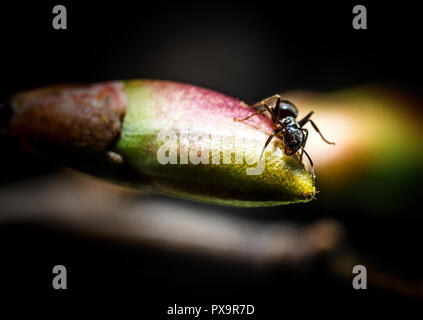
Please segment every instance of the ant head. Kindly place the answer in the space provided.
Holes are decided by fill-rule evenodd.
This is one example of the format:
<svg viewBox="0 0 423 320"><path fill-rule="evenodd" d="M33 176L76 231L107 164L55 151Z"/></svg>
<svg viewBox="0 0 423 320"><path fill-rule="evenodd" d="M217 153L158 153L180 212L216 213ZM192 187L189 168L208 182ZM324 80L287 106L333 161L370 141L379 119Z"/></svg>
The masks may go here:
<svg viewBox="0 0 423 320"><path fill-rule="evenodd" d="M284 135L284 145L285 143L284 151L286 155L292 155L296 153L300 148L303 144L305 139L305 136L302 130L297 128L290 128L288 127L284 132L283 137Z"/></svg>
<svg viewBox="0 0 423 320"><path fill-rule="evenodd" d="M286 155L290 156L295 154L299 149L300 148L296 148L296 147L292 149L287 145L285 145L284 152Z"/></svg>

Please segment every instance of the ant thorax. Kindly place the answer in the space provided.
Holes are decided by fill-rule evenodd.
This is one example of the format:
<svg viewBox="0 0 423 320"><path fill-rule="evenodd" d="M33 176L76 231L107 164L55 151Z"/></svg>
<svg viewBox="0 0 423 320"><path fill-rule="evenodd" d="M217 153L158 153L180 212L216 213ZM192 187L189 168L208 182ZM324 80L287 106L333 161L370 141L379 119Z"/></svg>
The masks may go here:
<svg viewBox="0 0 423 320"><path fill-rule="evenodd" d="M299 128L299 126L297 122L294 117L289 116L284 118L283 118L281 122L286 127L292 127Z"/></svg>

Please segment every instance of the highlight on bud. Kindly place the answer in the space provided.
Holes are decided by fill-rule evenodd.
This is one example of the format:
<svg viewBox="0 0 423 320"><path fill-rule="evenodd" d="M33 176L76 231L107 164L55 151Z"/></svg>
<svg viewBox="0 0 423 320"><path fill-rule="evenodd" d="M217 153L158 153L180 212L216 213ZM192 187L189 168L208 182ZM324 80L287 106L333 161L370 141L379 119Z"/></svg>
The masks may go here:
<svg viewBox="0 0 423 320"><path fill-rule="evenodd" d="M237 99L206 89L190 85L166 81L133 80L103 83L86 86L58 86L39 89L14 95L10 99L14 112L6 129L7 134L21 142L23 146L48 156L67 166L122 184L137 188L147 189L187 198L230 205L247 206L277 205L308 201L314 197L315 191L310 174L297 156L284 156L282 142L275 138L260 160L261 151L268 136L274 129L271 121L264 116L256 116L244 122L238 122L233 119L245 117L253 112L247 105Z"/></svg>

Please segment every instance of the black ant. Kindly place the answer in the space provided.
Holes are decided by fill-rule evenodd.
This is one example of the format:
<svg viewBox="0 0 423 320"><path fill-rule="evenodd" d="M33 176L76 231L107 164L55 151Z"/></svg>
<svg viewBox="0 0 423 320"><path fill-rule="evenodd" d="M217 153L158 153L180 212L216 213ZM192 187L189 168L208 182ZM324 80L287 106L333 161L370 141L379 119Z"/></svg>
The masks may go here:
<svg viewBox="0 0 423 320"><path fill-rule="evenodd" d="M311 172L313 184L314 186L314 166L310 157L304 148L308 137L308 129L302 128L306 123L310 122L312 126L320 135L324 142L334 145L336 143L326 140L315 123L310 119L314 111L309 112L304 118L298 121L296 119L298 115L298 110L294 104L287 100L283 100L280 95L277 94L250 106L258 111L243 119L234 118L237 121L243 121L267 111L270 115L272 121L276 128L268 138L261 153L260 158L262 157L266 148L275 136L281 139L284 143L284 153L289 156L294 155L300 148L301 150L300 160L302 160L303 154L306 154L311 166ZM273 106L268 106L267 104L273 100Z"/></svg>

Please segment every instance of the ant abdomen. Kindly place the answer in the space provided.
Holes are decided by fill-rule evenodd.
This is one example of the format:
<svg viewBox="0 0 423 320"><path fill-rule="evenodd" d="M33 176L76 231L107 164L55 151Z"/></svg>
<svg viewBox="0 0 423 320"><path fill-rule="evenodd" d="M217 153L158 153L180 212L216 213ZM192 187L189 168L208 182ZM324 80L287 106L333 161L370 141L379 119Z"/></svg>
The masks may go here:
<svg viewBox="0 0 423 320"><path fill-rule="evenodd" d="M287 117L293 117L294 119L297 118L298 114L298 111L295 105L289 101L287 100L281 100L279 106L278 110L276 110L276 111L278 118L279 119L283 119Z"/></svg>

